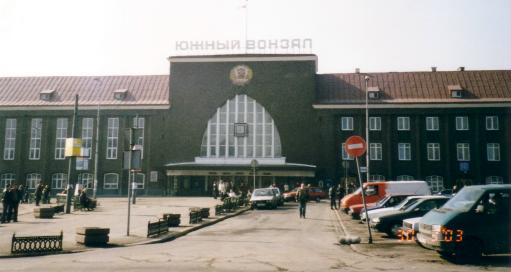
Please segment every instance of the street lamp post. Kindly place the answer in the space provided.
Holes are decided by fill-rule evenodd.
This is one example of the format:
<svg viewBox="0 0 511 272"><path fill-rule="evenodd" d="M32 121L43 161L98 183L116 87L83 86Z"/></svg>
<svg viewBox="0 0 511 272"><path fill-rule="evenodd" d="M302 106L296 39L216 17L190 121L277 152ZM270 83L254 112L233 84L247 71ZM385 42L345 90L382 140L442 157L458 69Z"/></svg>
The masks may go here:
<svg viewBox="0 0 511 272"><path fill-rule="evenodd" d="M365 121L366 125L365 132L367 148L366 157L366 174L367 182L369 182L370 178L370 151L369 130L369 117L368 96L368 82L370 78L370 77L366 75L365 78Z"/></svg>
<svg viewBox="0 0 511 272"><path fill-rule="evenodd" d="M258 161L255 159L254 158L251 162L251 166L253 171L253 190L255 190L256 186L256 168L258 165Z"/></svg>

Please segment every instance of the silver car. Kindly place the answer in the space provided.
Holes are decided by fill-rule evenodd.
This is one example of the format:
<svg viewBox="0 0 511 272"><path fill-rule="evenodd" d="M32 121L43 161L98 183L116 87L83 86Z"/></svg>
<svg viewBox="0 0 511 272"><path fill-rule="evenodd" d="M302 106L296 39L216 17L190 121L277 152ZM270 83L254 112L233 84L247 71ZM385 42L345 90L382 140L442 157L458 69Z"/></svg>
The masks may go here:
<svg viewBox="0 0 511 272"><path fill-rule="evenodd" d="M277 198L272 188L262 188L260 189L255 189L251 196L250 200L251 206L253 209L264 208L268 208L273 209L277 208L278 203Z"/></svg>

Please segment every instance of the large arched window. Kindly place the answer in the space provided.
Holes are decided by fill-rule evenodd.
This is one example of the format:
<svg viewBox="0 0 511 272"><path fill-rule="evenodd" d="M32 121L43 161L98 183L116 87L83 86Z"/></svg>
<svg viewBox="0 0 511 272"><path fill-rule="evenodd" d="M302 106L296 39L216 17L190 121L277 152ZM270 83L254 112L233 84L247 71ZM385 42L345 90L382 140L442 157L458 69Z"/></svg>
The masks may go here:
<svg viewBox="0 0 511 272"><path fill-rule="evenodd" d="M94 183L93 175L89 173L80 173L78 176L78 183L82 185L85 188L89 189L93 189L93 181Z"/></svg>
<svg viewBox="0 0 511 272"><path fill-rule="evenodd" d="M428 184L433 194L441 191L444 189L443 181L443 177L441 176L433 175L431 176L427 176L425 179L425 180Z"/></svg>
<svg viewBox="0 0 511 272"><path fill-rule="evenodd" d="M29 173L31 174L27 174L26 182L29 189L35 189L38 183L39 184L41 181L41 174L37 173Z"/></svg>
<svg viewBox="0 0 511 272"><path fill-rule="evenodd" d="M245 95L236 95L235 97L227 101L223 106L219 107L214 115L208 122L206 131L204 133L201 148L201 157L216 158L275 158L282 157L280 137L274 121L268 112L258 103L253 99Z"/></svg>

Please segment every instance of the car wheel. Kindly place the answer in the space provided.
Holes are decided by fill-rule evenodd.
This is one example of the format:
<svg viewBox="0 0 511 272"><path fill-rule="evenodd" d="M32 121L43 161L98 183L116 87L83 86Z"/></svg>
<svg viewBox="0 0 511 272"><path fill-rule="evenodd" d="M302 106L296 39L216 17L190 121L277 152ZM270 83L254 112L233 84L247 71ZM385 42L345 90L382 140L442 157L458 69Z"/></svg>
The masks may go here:
<svg viewBox="0 0 511 272"><path fill-rule="evenodd" d="M390 228L388 232L386 233L391 237L397 237L399 233L399 230L403 227L401 226L403 225L396 222L394 223L392 223Z"/></svg>
<svg viewBox="0 0 511 272"><path fill-rule="evenodd" d="M480 241L474 238L468 238L463 240L463 242L457 244L456 251L455 253L457 258L458 258L464 261L473 261L477 260L481 257L483 249L482 244Z"/></svg>
<svg viewBox="0 0 511 272"><path fill-rule="evenodd" d="M453 252L439 251L437 251L442 258L451 258L453 256Z"/></svg>

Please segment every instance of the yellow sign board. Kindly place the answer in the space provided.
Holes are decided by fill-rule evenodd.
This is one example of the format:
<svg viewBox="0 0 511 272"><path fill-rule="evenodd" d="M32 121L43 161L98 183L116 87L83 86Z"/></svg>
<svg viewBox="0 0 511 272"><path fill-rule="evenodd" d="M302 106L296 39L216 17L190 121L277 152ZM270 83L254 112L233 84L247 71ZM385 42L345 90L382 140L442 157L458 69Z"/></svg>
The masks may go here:
<svg viewBox="0 0 511 272"><path fill-rule="evenodd" d="M77 157L81 155L82 139L80 138L66 138L65 147L65 157Z"/></svg>

